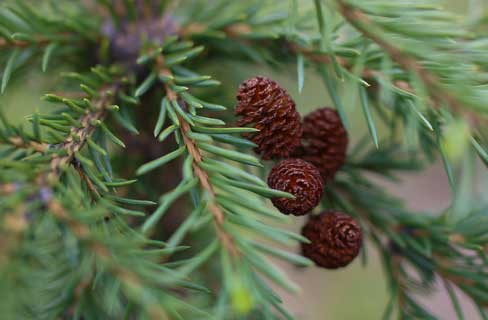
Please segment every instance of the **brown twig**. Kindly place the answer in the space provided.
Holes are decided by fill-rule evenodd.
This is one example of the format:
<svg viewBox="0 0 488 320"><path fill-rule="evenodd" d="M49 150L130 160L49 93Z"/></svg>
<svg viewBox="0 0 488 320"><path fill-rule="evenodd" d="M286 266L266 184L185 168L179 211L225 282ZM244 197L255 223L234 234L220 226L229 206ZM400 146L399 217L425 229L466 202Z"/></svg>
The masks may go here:
<svg viewBox="0 0 488 320"><path fill-rule="evenodd" d="M190 129L189 124L183 119L179 117L181 128L180 128L183 138L185 144L189 153L194 159L193 167L195 175L199 180L202 188L206 190L210 196L212 200L208 205L208 209L213 216L218 237L231 254L237 257L238 251L231 236L223 228L225 217L221 208L215 204L215 192L212 185L210 184L208 174L200 168L199 164L202 160L201 152L194 142L194 141L187 137L187 133Z"/></svg>
<svg viewBox="0 0 488 320"><path fill-rule="evenodd" d="M0 38L0 48L16 48L14 47L20 48L24 48L29 46L29 42L23 41L17 41L19 40L12 41L8 41L2 38Z"/></svg>
<svg viewBox="0 0 488 320"><path fill-rule="evenodd" d="M100 92L100 96L93 103L95 110L88 112L83 116L79 120L81 127L72 127L66 139L59 148L65 150L67 153L61 156L56 156L51 160L50 167L50 171L46 177L46 181L51 184L56 182L63 168L69 165L75 157L76 153L81 150L93 132L96 130L98 122L104 119L107 113L107 107L118 88L118 85L114 85Z"/></svg>
<svg viewBox="0 0 488 320"><path fill-rule="evenodd" d="M49 145L45 143L41 143L33 141L25 141L20 137L10 137L8 140L12 145L20 149L31 149L37 152L43 153L46 152L49 147Z"/></svg>
<svg viewBox="0 0 488 320"><path fill-rule="evenodd" d="M187 134L191 129L189 124L182 117L178 116L180 123L180 129L183 139L183 141L189 153L193 159L193 168L195 175L198 179L203 189L207 192L211 199L208 205L208 209L214 218L214 223L217 234L223 245L233 256L238 256L238 250L232 238L224 229L225 214L219 206L215 203L216 194L209 180L209 176L205 171L201 169L199 165L202 161L202 155L200 150L196 144L192 139L188 138ZM168 76L172 76L171 71L164 66L164 57L158 56L156 63L161 75ZM171 101L178 99L178 94L172 90L169 86L165 84L165 91L167 98Z"/></svg>

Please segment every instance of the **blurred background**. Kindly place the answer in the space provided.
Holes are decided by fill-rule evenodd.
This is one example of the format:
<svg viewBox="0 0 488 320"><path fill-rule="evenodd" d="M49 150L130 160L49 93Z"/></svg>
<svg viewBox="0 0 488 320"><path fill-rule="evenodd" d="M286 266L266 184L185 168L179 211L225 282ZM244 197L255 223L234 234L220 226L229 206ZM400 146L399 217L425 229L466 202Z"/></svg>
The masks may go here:
<svg viewBox="0 0 488 320"><path fill-rule="evenodd" d="M388 299L387 285L374 249L368 245L368 264L363 266L359 258L345 269L330 271L315 268L301 269L291 267L276 260L294 281L301 285L303 291L298 295L290 295L284 292L280 292L286 306L296 314L298 319L317 320L331 319L336 320L376 320L381 318ZM239 82L248 77L258 74L262 74L272 77L285 87L296 101L300 112L304 114L317 107L331 104L321 80L311 73L306 75L304 90L300 95L297 90L295 69L292 65L289 70L270 70L228 61L209 66L205 70L226 85L231 96ZM404 199L409 208L420 211L439 212L449 206L451 196L448 182L441 164L439 163L420 173L404 175L401 183L395 184L382 182L391 193ZM52 91L58 78L34 70L15 82L6 95L0 97L0 104L9 119L16 122L22 121L23 117L36 110L47 111L47 107L39 99L44 93ZM456 318L447 294L439 287L439 292L425 297L419 297L419 301L430 309L440 319L450 320ZM350 145L354 145L359 139L368 134L362 114L355 111L354 101L350 101L348 108L351 125L354 129ZM461 15L465 13L469 5L480 6L483 0L474 1L464 0L442 0L445 7ZM479 190L487 190L488 170L479 170L478 183ZM478 315L466 299L462 299L465 306L467 319L474 320L478 319ZM299 231L303 221L294 220L289 229ZM51 72L59 72L68 67L59 67ZM343 92L344 99L348 101L347 92ZM233 97L229 96L229 102L231 107Z"/></svg>

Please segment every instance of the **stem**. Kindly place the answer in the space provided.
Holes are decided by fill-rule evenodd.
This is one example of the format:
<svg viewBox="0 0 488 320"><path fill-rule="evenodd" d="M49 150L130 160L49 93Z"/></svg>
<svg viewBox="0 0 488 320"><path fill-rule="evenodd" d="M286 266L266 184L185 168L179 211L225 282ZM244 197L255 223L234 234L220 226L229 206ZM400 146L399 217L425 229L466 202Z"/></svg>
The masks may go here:
<svg viewBox="0 0 488 320"><path fill-rule="evenodd" d="M60 149L64 149L67 153L62 156L57 156L52 159L50 165L50 171L46 177L46 181L50 184L55 184L60 176L62 169L71 164L77 152L81 150L89 138L97 128L97 123L105 118L107 114L107 105L108 105L118 89L118 85L112 85L110 88L100 91L100 97L94 101L95 110L87 113L78 120L82 125L80 128L72 127L65 141L61 143Z"/></svg>
<svg viewBox="0 0 488 320"><path fill-rule="evenodd" d="M189 153L194 158L193 167L194 171L203 189L206 190L211 198L208 208L214 218L214 222L217 234L219 238L228 251L235 256L238 256L238 251L231 236L223 228L225 218L224 213L219 206L215 204L216 195L212 185L210 184L208 174L200 168L199 164L202 160L201 152L193 140L189 139L186 134L190 130L190 126L183 118L179 117L179 120L181 124L181 128L180 128L183 138L185 144Z"/></svg>
<svg viewBox="0 0 488 320"><path fill-rule="evenodd" d="M36 151L37 152L44 153L49 147L49 145L45 143L40 143L33 141L25 141L20 137L10 137L8 140L12 145L18 148L25 149L32 149Z"/></svg>
<svg viewBox="0 0 488 320"><path fill-rule="evenodd" d="M216 203L216 195L212 185L210 183L208 174L200 168L200 162L202 162L202 152L194 141L187 136L187 132L191 131L191 126L185 119L178 115L178 117L180 124L180 131L182 135L184 143L189 153L193 158L193 169L196 176L199 180L200 184L210 197L210 201L208 205L208 209L213 217L216 232L224 247L234 256L238 256L239 252L232 237L224 230L225 215L221 208ZM160 55L157 59L156 64L160 74L167 76L172 76L172 72L164 66L164 58ZM169 100L176 100L178 97L178 93L174 92L166 83L164 84L166 95Z"/></svg>

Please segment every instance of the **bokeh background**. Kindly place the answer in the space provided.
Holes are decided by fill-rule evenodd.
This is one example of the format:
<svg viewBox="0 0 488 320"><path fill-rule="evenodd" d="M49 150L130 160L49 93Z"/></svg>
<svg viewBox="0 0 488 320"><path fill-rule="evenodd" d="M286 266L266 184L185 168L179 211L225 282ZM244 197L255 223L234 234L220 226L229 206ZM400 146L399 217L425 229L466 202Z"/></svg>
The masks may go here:
<svg viewBox="0 0 488 320"><path fill-rule="evenodd" d="M294 281L301 285L303 291L297 295L290 295L284 292L280 292L284 299L284 304L296 314L298 319L317 320L376 320L381 318L388 299L387 285L383 276L380 262L373 248L368 245L368 263L364 266L359 259L345 269L329 271L313 267L306 269L294 268L276 260L287 272ZM236 88L239 82L248 77L257 74L264 74L274 78L290 91L302 115L319 106L330 105L330 101L320 79L311 73L306 74L304 89L300 95L297 90L295 69L273 70L227 61L214 65L209 65L206 70L231 88ZM449 206L451 196L448 182L441 164L436 164L422 172L403 176L403 181L398 184L382 182L391 193L403 198L411 210L439 212ZM45 93L52 90L59 78L34 70L15 82L6 95L0 97L0 106L10 120L19 122L27 115L36 110L49 110L39 98ZM427 296L419 297L419 301L430 309L441 319L450 320L456 317L447 295L440 287L440 292ZM349 117L353 131L351 137L351 144L368 134L362 114L355 112L356 107L353 103L348 105ZM461 15L465 14L469 5L482 7L487 0L440 0L446 8ZM479 317L468 300L461 295L467 319L475 320ZM488 177L487 170L479 170L478 189L488 191ZM289 228L298 232L304 221L293 220ZM70 69L60 65L54 72ZM343 92L343 96L347 97L347 92Z"/></svg>

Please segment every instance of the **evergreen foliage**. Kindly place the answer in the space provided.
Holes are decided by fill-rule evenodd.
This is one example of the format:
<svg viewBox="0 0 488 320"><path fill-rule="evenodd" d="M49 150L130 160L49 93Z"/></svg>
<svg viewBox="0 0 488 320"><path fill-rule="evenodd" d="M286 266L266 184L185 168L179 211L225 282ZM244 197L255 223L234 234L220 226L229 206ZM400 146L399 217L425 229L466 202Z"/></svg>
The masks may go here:
<svg viewBox="0 0 488 320"><path fill-rule="evenodd" d="M365 236L381 254L392 297L383 319L436 319L418 298L441 281L447 289L460 320L464 315L453 287L470 297L485 320L488 303L488 202L472 189L477 159L488 165L488 42L485 34L488 18L473 14L467 21L441 8L436 0L316 0L307 2L272 0L227 1L101 0L67 2L19 0L0 4L0 92L8 91L12 82L21 81L32 68L57 71L56 64L66 63L72 71L64 73L56 88L42 98L53 105L48 113L35 112L19 125L10 123L0 112L0 316L9 319L295 319L272 288L278 286L295 293L300 289L267 257L276 257L300 267L312 266L311 261L281 246L297 247L308 239L286 230L282 224L291 219L270 208L268 198L293 196L266 186L264 166L251 150L256 145L240 136L257 129L227 126L225 120L235 121L219 97L224 90L236 90L201 72L206 63L224 58L280 68L296 64L299 91L307 85L306 70L317 71L351 137L356 133L347 117L344 91L355 100L371 134L349 150L347 162L333 180L327 183L321 207L344 211L360 220ZM438 213L412 212L376 182L372 175L397 182L397 173L418 171L441 158L452 188L453 202L449 209ZM164 235L162 221L173 207L178 213L177 228ZM384 138L378 134L379 123L390 130ZM177 204L182 197L191 207ZM363 246L363 259L369 254Z"/></svg>

